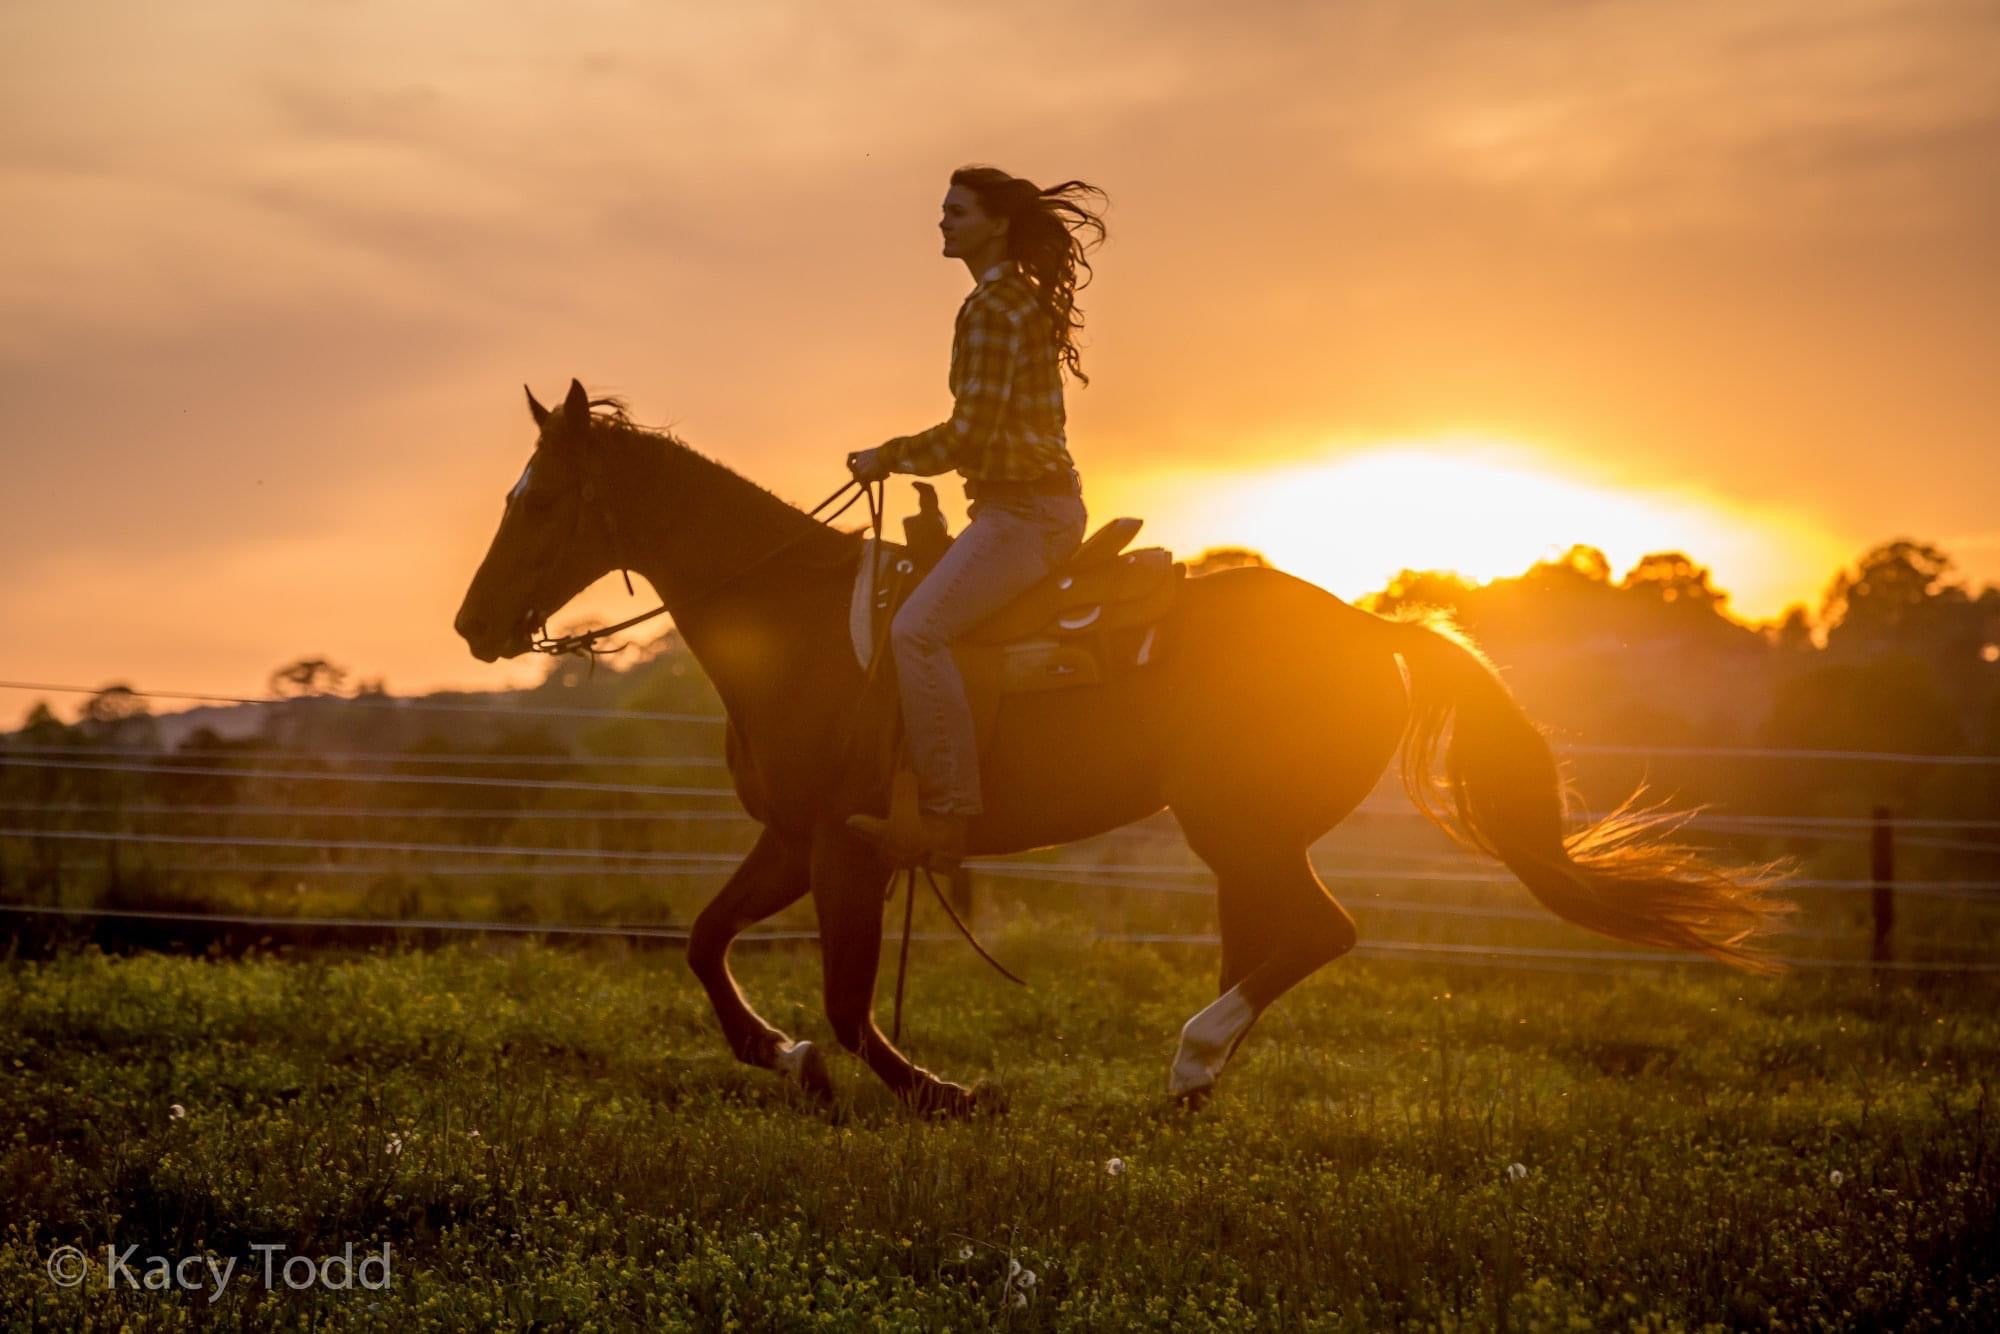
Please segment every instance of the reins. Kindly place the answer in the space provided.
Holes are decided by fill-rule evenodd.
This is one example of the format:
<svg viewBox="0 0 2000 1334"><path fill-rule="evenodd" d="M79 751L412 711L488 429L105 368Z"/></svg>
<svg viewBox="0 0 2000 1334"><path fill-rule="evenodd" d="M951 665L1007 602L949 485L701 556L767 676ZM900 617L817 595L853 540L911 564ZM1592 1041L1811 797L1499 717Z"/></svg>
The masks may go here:
<svg viewBox="0 0 2000 1334"><path fill-rule="evenodd" d="M588 654L593 670L596 658L618 650L596 648L598 641L666 613L668 608L664 603L654 609L611 626L555 638L540 632L529 640L532 651L553 655ZM823 526L829 526L864 493L869 493L871 516L879 545L881 528L881 505L870 485L851 479L808 512ZM705 599L748 571L813 535L809 529L798 534L730 573L683 604L683 608ZM600 509L610 531L615 554L622 546L612 512L607 506ZM823 519L817 519L821 511L851 487L858 487L857 493ZM629 592L633 592L628 567L621 561L619 566ZM586 487L585 502L592 500L595 486ZM885 488L887 483L878 483L876 488ZM539 631L546 632L546 620Z"/></svg>
<svg viewBox="0 0 2000 1334"><path fill-rule="evenodd" d="M929 866L906 868L904 878L905 911L895 993L891 1041L899 1043L914 909L916 875L920 870L946 916L984 961L1009 980L1026 987L1027 983L988 952L939 887ZM873 537L871 590L880 589L883 574L886 479L867 484L851 478L808 512L822 526L829 526L865 494ZM596 647L599 641L668 612L666 604L608 627L552 638L546 635L546 620L530 641L531 650L552 655L585 654L593 672L596 659L619 650ZM737 578L813 534L811 530L803 531L725 576L682 605L682 610L708 597ZM884 616L876 634L859 698L865 699L889 650L890 616ZM609 505L598 509L607 525L614 555L622 553L622 541ZM843 757L850 759L860 718L859 708L850 713ZM837 509L820 519L820 512L852 487L859 490ZM892 566L898 583L915 568L907 558ZM892 751L902 738L900 709L892 725L890 747ZM586 481L583 498L586 504L596 499L596 478ZM628 592L633 592L628 567L619 562Z"/></svg>

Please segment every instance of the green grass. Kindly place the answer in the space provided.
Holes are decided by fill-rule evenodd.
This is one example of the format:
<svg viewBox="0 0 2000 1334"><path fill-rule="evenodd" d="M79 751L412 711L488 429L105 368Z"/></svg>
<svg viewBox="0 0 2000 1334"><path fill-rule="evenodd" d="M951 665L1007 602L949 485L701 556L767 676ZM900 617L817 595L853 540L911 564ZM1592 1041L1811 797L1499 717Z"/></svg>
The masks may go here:
<svg viewBox="0 0 2000 1334"><path fill-rule="evenodd" d="M1770 983L1698 968L1549 973L1352 958L1323 971L1262 1020L1203 1113L1171 1109L1163 1087L1179 1024L1213 995L1212 951L1082 944L1082 920L1004 930L989 943L1035 985L1013 989L958 946L920 946L913 961L905 1048L948 1078L992 1077L1012 1099L1004 1118L938 1126L907 1117L855 1060L834 1056L841 1100L829 1116L727 1057L704 997L676 953L472 943L438 951L219 962L82 953L0 969L0 1320L47 1328L311 1327L1008 1328L1975 1328L2000 1322L2000 1136L1987 1103L2000 1037L1992 983L1811 973ZM243 1257L223 1296L106 1290L100 1268L79 1289L57 1289L44 1270L52 1247ZM387 1290L269 1292L247 1267L260 1241L310 1255L393 1247ZM754 1003L793 1034L826 1041L815 952L742 950L737 971ZM1037 1275L1025 1306L1011 1304L1009 1255Z"/></svg>

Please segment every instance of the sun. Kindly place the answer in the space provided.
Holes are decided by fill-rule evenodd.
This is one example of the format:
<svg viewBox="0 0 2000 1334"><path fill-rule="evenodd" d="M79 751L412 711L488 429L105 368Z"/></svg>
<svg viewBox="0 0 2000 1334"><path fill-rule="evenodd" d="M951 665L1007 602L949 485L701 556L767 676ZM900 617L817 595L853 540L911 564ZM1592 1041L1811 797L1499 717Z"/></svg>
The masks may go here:
<svg viewBox="0 0 2000 1334"><path fill-rule="evenodd" d="M1494 443L1458 443L1397 446L1258 478L1235 496L1237 525L1254 534L1266 558L1341 593L1382 587L1403 568L1448 570L1478 582L1516 573L1581 541L1602 548L1614 566L1627 565L1649 551L1700 544L1687 519L1646 498L1560 477L1521 457L1523 451Z"/></svg>
<svg viewBox="0 0 2000 1334"><path fill-rule="evenodd" d="M1249 547L1274 565L1349 599L1384 588L1403 569L1444 570L1478 582L1520 573L1538 561L1555 559L1575 543L1603 550L1616 574L1651 552L1679 550L1715 571L1719 585L1734 594L1737 614L1771 615L1823 570L1823 535L1803 533L1789 516L1747 513L1741 506L1683 491L1644 490L1593 480L1525 445L1483 437L1449 436L1344 449L1322 461L1293 461L1227 474L1151 479L1176 535L1196 527L1203 545ZM1191 505L1199 507L1199 523L1189 523Z"/></svg>

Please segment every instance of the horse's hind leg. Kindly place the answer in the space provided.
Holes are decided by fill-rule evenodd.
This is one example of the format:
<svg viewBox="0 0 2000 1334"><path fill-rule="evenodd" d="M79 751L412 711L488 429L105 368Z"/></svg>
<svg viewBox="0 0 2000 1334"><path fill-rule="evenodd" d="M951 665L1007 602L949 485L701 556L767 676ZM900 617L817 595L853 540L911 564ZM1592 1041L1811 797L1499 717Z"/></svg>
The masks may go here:
<svg viewBox="0 0 2000 1334"><path fill-rule="evenodd" d="M830 1096L832 1090L823 1055L808 1041L794 1042L755 1013L739 989L728 966L728 951L735 936L802 898L810 888L809 854L805 846L785 840L767 828L727 882L696 918L687 947L688 964L708 992L732 1052L744 1063L776 1070L817 1097Z"/></svg>
<svg viewBox="0 0 2000 1334"><path fill-rule="evenodd" d="M1264 843L1239 831L1227 841L1188 827L1189 842L1216 873L1223 956L1220 997L1186 1023L1168 1083L1171 1094L1189 1099L1207 1092L1261 1013L1298 982L1351 949L1356 941L1356 925L1317 879L1303 842L1286 839Z"/></svg>

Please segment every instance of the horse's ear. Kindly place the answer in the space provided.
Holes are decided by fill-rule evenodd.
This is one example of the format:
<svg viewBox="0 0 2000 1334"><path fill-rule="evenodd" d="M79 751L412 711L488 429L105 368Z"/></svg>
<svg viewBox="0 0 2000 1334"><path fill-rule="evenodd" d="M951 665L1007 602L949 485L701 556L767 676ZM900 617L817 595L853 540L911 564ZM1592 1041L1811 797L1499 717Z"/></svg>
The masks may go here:
<svg viewBox="0 0 2000 1334"><path fill-rule="evenodd" d="M536 399L531 389L524 384L528 405L533 419L538 428L542 427L546 422L551 412Z"/></svg>
<svg viewBox="0 0 2000 1334"><path fill-rule="evenodd" d="M579 380L573 378L563 409L566 423L581 436L588 431L589 411L589 403L587 394Z"/></svg>

